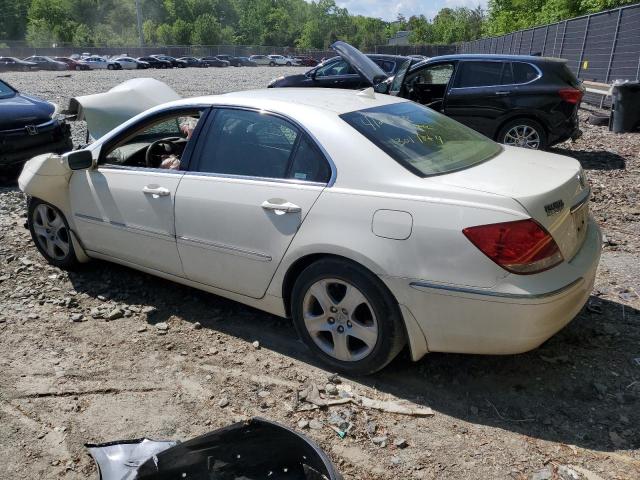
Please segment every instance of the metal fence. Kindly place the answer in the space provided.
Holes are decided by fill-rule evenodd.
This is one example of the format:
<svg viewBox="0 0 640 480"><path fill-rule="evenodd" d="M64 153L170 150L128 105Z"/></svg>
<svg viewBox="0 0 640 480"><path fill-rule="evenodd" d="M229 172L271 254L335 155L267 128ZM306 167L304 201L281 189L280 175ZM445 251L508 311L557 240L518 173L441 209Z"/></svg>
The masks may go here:
<svg viewBox="0 0 640 480"><path fill-rule="evenodd" d="M463 43L458 46L458 53L522 54L526 55L535 54L566 59L570 68L582 80L609 83L615 80L640 80L640 3L599 13L579 17L556 23L514 32L510 34Z"/></svg>
<svg viewBox="0 0 640 480"><path fill-rule="evenodd" d="M57 56L63 56L67 57L73 54L89 53L93 55L109 56L126 54L134 57L138 57L156 54L165 54L176 57L189 56L214 56L220 54L224 54L236 56L250 56L256 54L307 55L317 59L327 58L335 56L336 52L325 50L308 50L289 47L238 45L177 45L155 46L79 46L60 44L53 46L31 46L25 42L7 41L0 40L0 56L9 56L23 58L34 55Z"/></svg>

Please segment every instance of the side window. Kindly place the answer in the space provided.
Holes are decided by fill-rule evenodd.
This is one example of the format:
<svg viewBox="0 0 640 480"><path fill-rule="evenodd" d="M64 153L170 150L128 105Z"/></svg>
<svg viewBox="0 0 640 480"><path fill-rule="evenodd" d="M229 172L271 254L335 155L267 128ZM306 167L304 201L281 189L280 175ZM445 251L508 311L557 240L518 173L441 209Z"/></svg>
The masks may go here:
<svg viewBox="0 0 640 480"><path fill-rule="evenodd" d="M348 63L343 60L332 62L321 67L317 70L315 75L317 79L318 78L329 76L334 76L350 74L354 74L356 73L351 67Z"/></svg>
<svg viewBox="0 0 640 480"><path fill-rule="evenodd" d="M203 172L274 178L286 178L289 160L299 134L298 130L288 122L275 116L251 111L231 109L219 109L204 141L199 160L197 170Z"/></svg>
<svg viewBox="0 0 640 480"><path fill-rule="evenodd" d="M331 170L325 158L312 143L308 140L306 136L302 136L300 140L298 147L295 153L290 171L288 177L294 179L311 181L323 183L327 183L331 176Z"/></svg>
<svg viewBox="0 0 640 480"><path fill-rule="evenodd" d="M179 170L181 157L198 123L204 112L196 110L176 112L153 120L132 129L131 133L118 140L115 144L109 145L101 157L99 164L140 167Z"/></svg>
<svg viewBox="0 0 640 480"><path fill-rule="evenodd" d="M526 83L531 81L537 78L539 74L537 70L531 65L526 63L518 62L513 62L512 65L513 69L514 83Z"/></svg>
<svg viewBox="0 0 640 480"><path fill-rule="evenodd" d="M412 84L437 85L447 85L454 71L453 64L442 64L423 68L413 74L406 80Z"/></svg>
<svg viewBox="0 0 640 480"><path fill-rule="evenodd" d="M391 61L385 60L373 60L383 71L387 73L391 73L394 71L396 63Z"/></svg>
<svg viewBox="0 0 640 480"><path fill-rule="evenodd" d="M466 61L461 63L456 80L456 87L460 88L471 87L491 86L500 85L501 81L503 62Z"/></svg>

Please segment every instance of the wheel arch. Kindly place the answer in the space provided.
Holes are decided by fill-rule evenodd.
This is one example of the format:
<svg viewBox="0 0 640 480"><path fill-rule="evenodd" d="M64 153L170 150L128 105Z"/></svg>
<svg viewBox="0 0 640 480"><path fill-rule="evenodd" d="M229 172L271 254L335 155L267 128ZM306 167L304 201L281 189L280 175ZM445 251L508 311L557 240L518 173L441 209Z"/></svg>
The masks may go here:
<svg viewBox="0 0 640 480"><path fill-rule="evenodd" d="M493 135L493 139L499 142L498 136L502 130L508 123L518 119L531 120L539 123L542 128L548 141L549 135L549 130L543 118L536 113L531 113L517 112L505 119L500 122L496 128Z"/></svg>
<svg viewBox="0 0 640 480"><path fill-rule="evenodd" d="M329 258L344 260L364 269L373 275L378 280L382 287L386 290L397 305L403 323L405 338L410 351L411 357L416 362L429 351L426 337L424 333L415 318L406 306L402 305L391 290L379 277L374 271L378 269L375 263L365 258L363 262L345 255L325 252L321 253L315 253L308 253L299 257L288 266L282 280L281 287L281 291L285 312L287 317L291 317L291 294L296 280L305 269L312 264L322 259ZM356 254L357 258L363 256ZM370 266L366 266L367 262Z"/></svg>

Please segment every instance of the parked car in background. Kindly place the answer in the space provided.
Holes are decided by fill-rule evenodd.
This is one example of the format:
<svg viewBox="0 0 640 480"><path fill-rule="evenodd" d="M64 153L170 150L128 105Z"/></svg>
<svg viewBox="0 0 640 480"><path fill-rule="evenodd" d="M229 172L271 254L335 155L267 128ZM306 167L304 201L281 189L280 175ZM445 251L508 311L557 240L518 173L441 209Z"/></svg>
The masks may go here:
<svg viewBox="0 0 640 480"><path fill-rule="evenodd" d="M417 54L412 54L414 55L408 55L408 57L413 58L419 61L428 60L431 58L426 56Z"/></svg>
<svg viewBox="0 0 640 480"><path fill-rule="evenodd" d="M159 60L161 60L166 61L170 63L172 67L179 68L183 68L187 67L187 63L183 61L167 55L161 55L157 54L155 55L150 55L153 57Z"/></svg>
<svg viewBox="0 0 640 480"><path fill-rule="evenodd" d="M222 60L229 62L230 66L233 66L238 67L242 66L241 62L237 57L230 55L224 54L220 54L215 56L219 59Z"/></svg>
<svg viewBox="0 0 640 480"><path fill-rule="evenodd" d="M184 61L187 67L192 67L205 68L209 66L208 64L200 59L193 57L185 56L187 57L180 57L178 60Z"/></svg>
<svg viewBox="0 0 640 480"><path fill-rule="evenodd" d="M38 68L38 63L23 60L13 57L0 57L0 71L27 71L34 70Z"/></svg>
<svg viewBox="0 0 640 480"><path fill-rule="evenodd" d="M46 56L32 56L24 59L24 61L29 62L35 63L37 65L37 69L42 70L47 70L56 71L67 70L67 64L63 62L57 61L50 57Z"/></svg>
<svg viewBox="0 0 640 480"><path fill-rule="evenodd" d="M148 63L151 68L162 69L172 68L171 62L165 60L161 60L153 56L147 56L143 57L140 57L136 60Z"/></svg>
<svg viewBox="0 0 640 480"><path fill-rule="evenodd" d="M298 61L293 58L280 55L268 55L269 60L270 60L268 64L271 66L291 66L298 65Z"/></svg>
<svg viewBox="0 0 640 480"><path fill-rule="evenodd" d="M370 86L370 82L362 76L345 60L338 56L329 59L303 74L286 75L275 79L267 86L271 88L290 87L315 87L356 89ZM407 60L413 63L418 61L402 56L375 54L370 54L366 56L386 72L384 78L395 73Z"/></svg>
<svg viewBox="0 0 640 480"><path fill-rule="evenodd" d="M216 56L207 56L200 59L204 62L207 63L208 66L213 67L227 67L231 65L228 61L220 59Z"/></svg>
<svg viewBox="0 0 640 480"><path fill-rule="evenodd" d="M123 68L120 64L111 60L108 60L103 57L94 55L82 59L93 69L97 69L120 70Z"/></svg>
<svg viewBox="0 0 640 480"><path fill-rule="evenodd" d="M250 55L249 60L257 64L258 65L268 65L271 63L271 59L266 55Z"/></svg>
<svg viewBox="0 0 640 480"><path fill-rule="evenodd" d="M416 65L407 65L396 74L396 78L381 85L377 90L413 100L443 113L452 118L501 143L532 149L544 149L569 139L577 139L580 135L578 112L584 89L567 65L565 60L535 56L489 55L461 55L438 56Z"/></svg>
<svg viewBox="0 0 640 480"><path fill-rule="evenodd" d="M16 170L27 160L37 155L49 152L62 153L73 149L69 125L63 120L53 118L57 107L51 103L33 96L22 94L5 82L0 80L0 171L9 172Z"/></svg>
<svg viewBox="0 0 640 480"><path fill-rule="evenodd" d="M258 65L256 62L252 61L249 57L241 56L240 57L236 57L236 58L240 63L241 66L247 66L254 67Z"/></svg>
<svg viewBox="0 0 640 480"><path fill-rule="evenodd" d="M91 67L83 60L78 59L74 59L67 57L53 57L54 61L55 60L66 64L68 70L91 70Z"/></svg>
<svg viewBox="0 0 640 480"><path fill-rule="evenodd" d="M579 162L571 157L504 146L433 110L402 98L337 89L264 89L161 103L110 131L84 149L61 156L40 156L25 164L18 186L29 197L27 221L34 245L50 264L67 269L91 258L112 261L241 302L282 317L290 317L304 342L331 370L366 375L384 367L406 347L415 361L430 351L481 354L514 354L534 349L564 327L579 313L591 295L601 252L602 234L589 212L589 186ZM92 121L112 120L121 109L110 93L91 96ZM190 137L180 127L186 116L199 125ZM168 152L179 160L178 169L161 168ZM146 109L157 84L150 85L142 110ZM129 104L135 105L140 93L124 88L131 96Z"/></svg>
<svg viewBox="0 0 640 480"><path fill-rule="evenodd" d="M118 57L111 60L121 65L122 69L147 69L150 65L147 63L131 57Z"/></svg>
<svg viewBox="0 0 640 480"><path fill-rule="evenodd" d="M312 57L308 56L297 56L293 58L295 58L299 65L306 66L310 66L312 67L318 65L318 61Z"/></svg>

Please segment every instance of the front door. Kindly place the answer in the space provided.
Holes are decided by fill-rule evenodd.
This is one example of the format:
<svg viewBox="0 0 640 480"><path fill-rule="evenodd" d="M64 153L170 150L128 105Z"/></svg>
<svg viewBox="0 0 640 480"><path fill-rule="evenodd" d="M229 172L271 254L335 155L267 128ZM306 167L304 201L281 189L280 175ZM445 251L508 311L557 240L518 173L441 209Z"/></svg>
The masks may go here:
<svg viewBox="0 0 640 480"><path fill-rule="evenodd" d="M455 68L455 63L444 63L428 64L421 68L412 72L406 76L399 95L429 107L437 111L442 111L444 107L447 90Z"/></svg>
<svg viewBox="0 0 640 480"><path fill-rule="evenodd" d="M501 119L512 107L512 103L515 96L511 66L510 62L474 60L460 62L456 73L455 79L447 97L445 113L452 118L493 139Z"/></svg>
<svg viewBox="0 0 640 480"><path fill-rule="evenodd" d="M122 134L121 138L103 145L97 168L74 172L70 182L71 203L74 222L83 245L89 252L95 252L138 265L174 275L183 275L175 237L174 207L175 195L184 171L180 169L180 158L186 154L190 138L202 112L192 108L188 111L176 111L158 118L143 120Z"/></svg>
<svg viewBox="0 0 640 480"><path fill-rule="evenodd" d="M309 86L316 87L351 89L357 89L368 85L362 78L346 61L341 59L333 62L328 63L316 69L312 81Z"/></svg>
<svg viewBox="0 0 640 480"><path fill-rule="evenodd" d="M197 143L192 164L180 183L176 196L175 211L178 248L186 277L197 282L256 298L263 296L287 248L316 200L331 178L331 169L327 161L310 138L291 123L282 117L252 110L230 108L217 110Z"/></svg>

